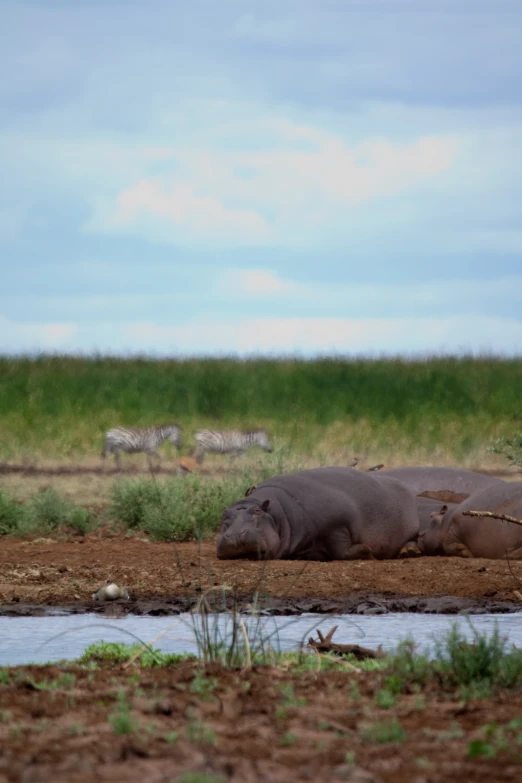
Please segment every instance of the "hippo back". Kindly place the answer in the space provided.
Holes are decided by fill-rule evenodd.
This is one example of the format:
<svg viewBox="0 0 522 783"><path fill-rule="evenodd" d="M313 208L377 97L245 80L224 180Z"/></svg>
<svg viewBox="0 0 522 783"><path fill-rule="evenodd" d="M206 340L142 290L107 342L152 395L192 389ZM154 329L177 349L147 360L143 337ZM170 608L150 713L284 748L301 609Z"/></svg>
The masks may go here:
<svg viewBox="0 0 522 783"><path fill-rule="evenodd" d="M312 542L327 540L330 554L328 559L343 559L341 535L337 546L332 529L345 528L352 543L367 545L377 557L395 557L405 543L416 536L419 529L414 494L401 482L391 477L376 476L341 467L325 467L276 476L260 484L248 498L259 502L276 500L289 532L281 557L300 557L304 551L315 552ZM323 559L313 556L309 554L310 559Z"/></svg>
<svg viewBox="0 0 522 783"><path fill-rule="evenodd" d="M483 488L495 485L502 485L506 483L499 479L471 471L444 467L427 467L413 467L395 468L379 472L380 476L391 476L401 481L417 495L422 495L438 500L442 503L460 503L473 493Z"/></svg>

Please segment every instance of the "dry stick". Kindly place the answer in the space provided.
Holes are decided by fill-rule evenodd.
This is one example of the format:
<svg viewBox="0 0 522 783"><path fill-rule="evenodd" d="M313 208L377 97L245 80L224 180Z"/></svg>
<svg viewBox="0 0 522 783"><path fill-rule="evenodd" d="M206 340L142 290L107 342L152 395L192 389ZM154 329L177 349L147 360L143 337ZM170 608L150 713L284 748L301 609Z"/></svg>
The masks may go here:
<svg viewBox="0 0 522 783"><path fill-rule="evenodd" d="M522 520L512 516L505 514L501 514L488 511L472 510L467 510L462 512L464 515L476 517L485 517L498 519L514 523L522 526Z"/></svg>
<svg viewBox="0 0 522 783"><path fill-rule="evenodd" d="M317 633L320 640L314 640L311 636L307 645L316 651L327 652L335 652L341 654L352 653L357 659L362 660L369 658L375 659L386 657L381 646L376 650L365 648L355 644L337 644L332 641L332 637L339 626L334 626L325 637L318 628Z"/></svg>

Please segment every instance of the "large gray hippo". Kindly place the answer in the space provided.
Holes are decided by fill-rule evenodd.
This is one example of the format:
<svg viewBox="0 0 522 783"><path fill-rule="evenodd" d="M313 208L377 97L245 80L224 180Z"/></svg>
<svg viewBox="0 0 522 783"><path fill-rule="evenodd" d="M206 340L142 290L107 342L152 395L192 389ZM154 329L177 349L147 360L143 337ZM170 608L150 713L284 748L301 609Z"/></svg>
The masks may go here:
<svg viewBox="0 0 522 783"><path fill-rule="evenodd" d="M365 558L395 558L405 543L417 536L418 522L414 496L402 483L393 478L376 477L344 467L324 467L275 476L251 490L249 495L225 509L220 536L217 542L217 557L223 559L254 557L280 559L333 560Z"/></svg>
<svg viewBox="0 0 522 783"><path fill-rule="evenodd" d="M424 495L444 502L459 503L466 499L470 494L484 487L506 483L501 480L468 470L443 467L425 466L427 467L412 467L396 468L380 471L378 477L386 476L396 478L402 482L417 495Z"/></svg>
<svg viewBox="0 0 522 783"><path fill-rule="evenodd" d="M508 515L522 519L522 482L501 482L497 485L486 487L476 492L453 509L440 508L440 514L434 514L424 537L429 550L442 548L446 556L479 557L494 559L502 559L507 555L513 559L522 559L522 526L509 522L487 517L467 517L463 512L469 510L486 511Z"/></svg>

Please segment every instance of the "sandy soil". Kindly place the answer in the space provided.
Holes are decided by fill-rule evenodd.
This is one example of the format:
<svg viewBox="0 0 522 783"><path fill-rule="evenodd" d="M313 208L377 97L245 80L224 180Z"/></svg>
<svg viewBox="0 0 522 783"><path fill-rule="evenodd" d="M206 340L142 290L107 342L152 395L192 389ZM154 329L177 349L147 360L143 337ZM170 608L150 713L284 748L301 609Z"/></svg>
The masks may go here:
<svg viewBox="0 0 522 783"><path fill-rule="evenodd" d="M75 611L114 609L114 605L90 601L91 594L109 579L128 587L132 601L117 602L123 612L178 613L209 587L225 585L244 600L249 602L256 591L267 595L266 601L283 612L318 611L370 612L387 611L457 611L463 607L485 611L514 611L522 607L514 591L522 590L522 563L499 561L439 557L385 561L330 562L274 561L263 563L251 561L219 561L215 554L215 542L173 544L155 543L135 537L104 532L92 533L67 542L44 539L25 541L3 539L0 548L0 614L35 613L38 605L65 605ZM453 602L439 597L455 596Z"/></svg>
<svg viewBox="0 0 522 783"><path fill-rule="evenodd" d="M487 739L484 727L495 722L504 727L522 714L522 694L502 693L493 699L467 702L429 686L423 694L404 693L390 709L379 708L374 698L384 682L384 674L347 671L311 672L298 675L273 667L231 672L211 663L202 674L191 662L164 669L103 668L90 671L69 665L11 669L0 681L0 783L89 783L93 781L167 783L192 780L201 783L230 783L349 780L353 783L454 783L457 779L471 783L521 780L522 764L520 727L504 728L507 745L504 749L493 747L495 758L469 758L469 743ZM207 772L205 777L182 778L189 772ZM384 737L393 720L397 720L393 736Z"/></svg>

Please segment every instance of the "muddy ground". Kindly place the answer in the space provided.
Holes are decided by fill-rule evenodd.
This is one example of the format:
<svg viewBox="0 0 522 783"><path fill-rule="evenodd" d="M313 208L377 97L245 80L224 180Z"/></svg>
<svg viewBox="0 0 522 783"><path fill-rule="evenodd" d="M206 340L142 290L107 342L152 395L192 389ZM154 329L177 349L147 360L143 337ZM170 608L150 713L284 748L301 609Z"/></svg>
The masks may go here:
<svg viewBox="0 0 522 783"><path fill-rule="evenodd" d="M465 703L458 694L445 694L433 683L425 693L404 693L388 709L376 705L385 674L337 671L294 673L279 667L229 671L211 664L203 673L188 662L162 669L107 667L90 670L72 664L0 670L0 783L87 783L106 780L112 783L239 783L348 780L354 783L440 783L520 780L522 775L522 726L507 728L509 722L522 718L522 695L511 692ZM0 538L0 615L42 615L59 607L75 612L174 614L189 608L210 586L226 585L245 608L258 590L264 607L275 613L326 612L379 613L389 611L447 612L517 611L522 608L517 592L522 590L522 563L444 558L322 563L217 561L214 541L171 545L101 529L83 536L25 541ZM114 477L89 473L35 473L5 472L2 483L26 496L49 484L80 503L102 502ZM104 604L91 601L90 594L109 579L129 587L130 600ZM486 727L496 722L501 730L489 738ZM470 749L483 749L473 758Z"/></svg>
<svg viewBox="0 0 522 783"><path fill-rule="evenodd" d="M100 530L66 542L49 539L25 541L3 539L0 548L0 614L22 615L42 613L43 607L62 606L74 611L111 611L156 614L174 614L184 610L209 587L225 585L245 606L257 590L261 595L263 605L280 613L333 612L377 613L388 611L453 612L463 609L470 611L514 611L522 609L522 602L515 593L522 588L522 563L437 557L386 561L329 562L273 561L266 563L250 561L219 561L215 554L215 542L176 544L154 543L142 538ZM91 594L109 579L128 587L131 600L108 604L91 601ZM217 609L222 606L221 598L216 598Z"/></svg>
<svg viewBox="0 0 522 783"><path fill-rule="evenodd" d="M373 613L389 611L450 612L516 611L522 608L518 592L522 592L522 563L437 557L388 561L318 562L276 561L264 564L248 561L218 561L215 555L215 542L176 544L154 543L139 534L135 536L114 533L104 527L97 531L65 540L53 538L28 541L0 539L0 614L38 614L46 607L65 607L74 612L99 611L171 614L184 610L209 587L226 585L246 605L258 591L264 606L280 613L299 613L303 611ZM99 467L61 464L38 468L2 464L2 485L21 499L50 486L80 504L96 504L102 509L108 501L116 474L107 465L104 474ZM108 605L92 602L91 594L109 579L129 588L131 601ZM520 478L520 473L509 470L503 478ZM232 469L215 466L211 469L217 474ZM124 475L134 474L135 467L128 465Z"/></svg>
<svg viewBox="0 0 522 783"><path fill-rule="evenodd" d="M522 694L501 693L493 698L464 702L459 694L444 693L431 684L423 693L405 692L385 708L377 695L383 686L385 675L380 672L333 671L294 673L278 668L258 667L251 670L226 670L212 663L203 670L187 662L164 669L142 669L117 667L91 670L72 665L5 669L0 680L0 783L88 783L92 781L164 783L239 783L348 780L354 783L433 783L518 781L522 775ZM496 723L502 730L488 737L486 726Z"/></svg>

